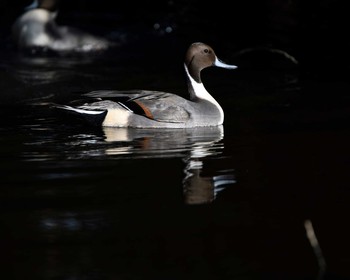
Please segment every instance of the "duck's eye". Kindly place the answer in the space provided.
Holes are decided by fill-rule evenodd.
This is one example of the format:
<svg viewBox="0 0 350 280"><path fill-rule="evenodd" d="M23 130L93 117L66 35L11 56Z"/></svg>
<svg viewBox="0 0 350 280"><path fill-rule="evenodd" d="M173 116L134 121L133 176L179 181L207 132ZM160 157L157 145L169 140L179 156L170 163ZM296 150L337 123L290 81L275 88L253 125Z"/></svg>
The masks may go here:
<svg viewBox="0 0 350 280"><path fill-rule="evenodd" d="M209 49L204 49L205 54L206 53L210 53Z"/></svg>

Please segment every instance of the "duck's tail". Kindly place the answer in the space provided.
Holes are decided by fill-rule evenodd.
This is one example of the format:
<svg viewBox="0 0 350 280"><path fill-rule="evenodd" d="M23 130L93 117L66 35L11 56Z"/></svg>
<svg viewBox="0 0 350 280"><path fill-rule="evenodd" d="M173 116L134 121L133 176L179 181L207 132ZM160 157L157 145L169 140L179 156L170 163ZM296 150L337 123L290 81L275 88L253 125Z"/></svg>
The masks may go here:
<svg viewBox="0 0 350 280"><path fill-rule="evenodd" d="M107 114L107 110L91 110L78 108L66 105L56 104L52 104L52 106L51 107L59 112L64 116L68 117L72 116L81 120L83 120L89 123L96 126L100 126L103 122L104 121Z"/></svg>

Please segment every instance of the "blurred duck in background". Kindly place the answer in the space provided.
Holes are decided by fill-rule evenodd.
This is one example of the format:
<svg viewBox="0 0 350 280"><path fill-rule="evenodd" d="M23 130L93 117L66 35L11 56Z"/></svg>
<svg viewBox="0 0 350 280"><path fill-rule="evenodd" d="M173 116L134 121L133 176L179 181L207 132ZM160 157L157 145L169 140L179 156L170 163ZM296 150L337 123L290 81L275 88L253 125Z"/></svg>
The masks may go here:
<svg viewBox="0 0 350 280"><path fill-rule="evenodd" d="M35 0L30 6L26 7L24 13L16 19L12 27L12 38L19 50L24 50L32 52L41 51L66 52L97 52L104 51L116 45L114 42L111 42L104 38L93 35L74 27L66 26L60 26L56 23L56 19L60 0Z"/></svg>

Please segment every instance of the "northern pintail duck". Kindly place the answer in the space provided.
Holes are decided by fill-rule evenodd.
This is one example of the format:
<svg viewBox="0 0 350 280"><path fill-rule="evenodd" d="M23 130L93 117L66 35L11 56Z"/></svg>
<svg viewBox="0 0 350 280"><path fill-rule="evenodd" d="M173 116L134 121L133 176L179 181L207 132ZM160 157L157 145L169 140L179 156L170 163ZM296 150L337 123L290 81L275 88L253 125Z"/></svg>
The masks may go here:
<svg viewBox="0 0 350 280"><path fill-rule="evenodd" d="M65 26L61 26L56 23L56 19L58 12L59 0L34 0L33 4L27 7L22 15L17 18L12 27L12 39L18 49L23 50L28 50L33 51L38 50L43 51L66 52L80 52L103 51L115 44L103 38L91 34L73 27Z"/></svg>
<svg viewBox="0 0 350 280"><path fill-rule="evenodd" d="M187 78L189 99L184 98L175 94L166 92L146 90L130 90L126 91L108 90L99 90L90 92L83 95L86 99L78 105L55 105L54 107L76 115L94 124L110 127L162 128L180 128L210 126L217 126L223 124L224 118L224 113L222 108L219 104L210 94L205 88L202 82L200 72L207 67L214 66L229 69L234 69L238 66L227 64L218 59L213 49L204 43L197 42L190 45L186 53L185 58L184 66Z"/></svg>

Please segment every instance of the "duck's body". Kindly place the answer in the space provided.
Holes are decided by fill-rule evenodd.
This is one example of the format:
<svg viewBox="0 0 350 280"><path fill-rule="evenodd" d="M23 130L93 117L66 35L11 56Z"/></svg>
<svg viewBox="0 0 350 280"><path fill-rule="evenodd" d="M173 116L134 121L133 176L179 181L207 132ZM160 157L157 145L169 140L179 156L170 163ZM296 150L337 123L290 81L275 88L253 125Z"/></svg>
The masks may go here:
<svg viewBox="0 0 350 280"><path fill-rule="evenodd" d="M88 121L97 125L117 127L136 127L141 128L145 127L152 128L161 127L176 128L202 126L222 125L224 116L222 108L218 104L214 104L206 100L191 101L174 94L154 91L141 90L136 92L134 91L98 91L85 94L85 98L90 98L89 103L73 107L64 105L59 107L79 116L84 118Z"/></svg>
<svg viewBox="0 0 350 280"><path fill-rule="evenodd" d="M40 1L36 1L30 6L27 9L14 23L12 27L12 38L18 49L23 50L39 49L60 52L81 52L102 51L107 49L113 45L112 43L105 39L88 33L73 27L64 26L60 26L56 23L56 19L58 11L58 0L42 0Z"/></svg>
<svg viewBox="0 0 350 280"><path fill-rule="evenodd" d="M222 62L217 58L212 48L206 44L200 43L193 43L189 48L186 54L184 66L188 80L188 89L191 99L187 99L171 93L145 90L117 91L95 91L85 94L86 100L82 100L85 103L74 106L60 105L55 106L55 107L74 114L83 118L92 123L104 126L115 127L160 128L183 128L192 127L215 126L223 124L224 118L224 113L220 105L209 93L205 88L201 80L200 73L202 69L212 66L222 67L229 69L235 69L236 65L229 65Z"/></svg>

